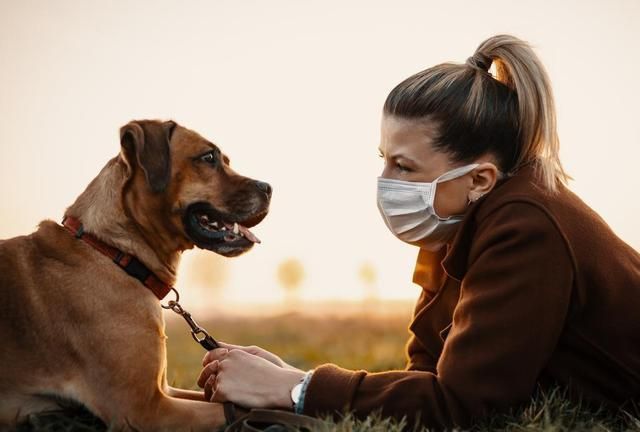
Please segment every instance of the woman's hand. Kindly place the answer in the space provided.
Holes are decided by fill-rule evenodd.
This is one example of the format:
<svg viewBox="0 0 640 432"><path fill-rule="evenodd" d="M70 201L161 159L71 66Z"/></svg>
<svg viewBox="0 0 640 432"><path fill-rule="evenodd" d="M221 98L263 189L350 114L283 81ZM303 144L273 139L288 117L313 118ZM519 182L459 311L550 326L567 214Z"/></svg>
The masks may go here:
<svg viewBox="0 0 640 432"><path fill-rule="evenodd" d="M285 368L275 364L271 361L242 349L231 349L221 348L209 357L216 357L203 368L197 384L205 389L205 399L214 402L225 402L230 401L249 408L275 408L291 410L293 405L290 395L291 389L304 377L305 372L291 367Z"/></svg>
<svg viewBox="0 0 640 432"><path fill-rule="evenodd" d="M257 346L242 346L230 344L218 341L220 348L210 351L204 356L202 365L204 366L215 360L220 360L220 353L226 350L238 349L262 358L270 362L279 367L297 370L294 367L289 365L276 355L264 349Z"/></svg>

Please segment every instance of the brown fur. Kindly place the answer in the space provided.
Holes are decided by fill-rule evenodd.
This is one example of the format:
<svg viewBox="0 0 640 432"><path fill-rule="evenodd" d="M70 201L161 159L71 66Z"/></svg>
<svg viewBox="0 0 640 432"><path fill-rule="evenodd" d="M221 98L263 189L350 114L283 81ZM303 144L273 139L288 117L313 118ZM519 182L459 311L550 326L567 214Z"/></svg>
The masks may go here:
<svg viewBox="0 0 640 432"><path fill-rule="evenodd" d="M55 407L53 396L67 398L81 403L115 429L159 430L209 430L224 423L223 406L205 402L202 393L171 388L167 385L164 322L158 299L139 282L86 243L76 239L60 224L44 220L31 235L0 241L0 295L3 312L0 316L0 365L0 425L9 425L32 413ZM192 202L205 201L223 212L254 218L252 224L259 222L266 213L270 196L254 186L255 181L236 174L225 161L217 170L198 160L198 156L216 147L196 133L170 122L138 121L124 126L121 131L121 153L107 164L65 214L80 218L88 232L127 253L135 255L166 283L174 284L181 251L195 246L182 224L184 211Z"/></svg>

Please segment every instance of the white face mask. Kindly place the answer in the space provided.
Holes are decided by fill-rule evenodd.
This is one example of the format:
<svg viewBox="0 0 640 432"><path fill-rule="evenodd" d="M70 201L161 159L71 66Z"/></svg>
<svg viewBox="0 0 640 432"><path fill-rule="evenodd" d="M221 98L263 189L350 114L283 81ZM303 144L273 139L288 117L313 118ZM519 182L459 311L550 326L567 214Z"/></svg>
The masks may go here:
<svg viewBox="0 0 640 432"><path fill-rule="evenodd" d="M461 177L476 168L480 164L469 164L449 171L441 175L432 182L410 182L379 177L377 195L378 207L385 223L391 232L401 240L431 251L436 251L442 248L455 232L455 225L462 220L463 215L458 215L442 218L437 215L434 208L436 189L438 183Z"/></svg>

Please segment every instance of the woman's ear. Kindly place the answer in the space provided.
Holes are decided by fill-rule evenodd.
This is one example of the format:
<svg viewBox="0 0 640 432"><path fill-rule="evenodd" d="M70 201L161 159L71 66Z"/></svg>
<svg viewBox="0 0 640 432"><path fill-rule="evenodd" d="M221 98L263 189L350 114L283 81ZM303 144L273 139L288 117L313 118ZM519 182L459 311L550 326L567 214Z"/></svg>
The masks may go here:
<svg viewBox="0 0 640 432"><path fill-rule="evenodd" d="M499 175L499 171L495 164L488 162L483 162L471 172L472 184L468 194L468 199L470 202L474 202L484 195L491 191L497 182Z"/></svg>

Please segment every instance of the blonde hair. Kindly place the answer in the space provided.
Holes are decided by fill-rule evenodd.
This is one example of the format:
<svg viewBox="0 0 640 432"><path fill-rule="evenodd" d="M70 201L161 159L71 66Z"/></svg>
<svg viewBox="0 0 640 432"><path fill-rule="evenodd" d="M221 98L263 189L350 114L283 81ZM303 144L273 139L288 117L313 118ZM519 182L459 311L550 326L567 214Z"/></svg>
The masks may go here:
<svg viewBox="0 0 640 432"><path fill-rule="evenodd" d="M436 122L438 132L435 143L436 148L451 155L455 161L470 161L486 153L492 153L497 159L501 170L510 176L523 165L536 161L535 170L543 186L551 192L557 191L559 182L566 184L570 178L562 166L559 156L559 141L557 133L555 105L549 78L541 62L528 43L510 35L496 35L482 42L471 57L463 64L448 63L440 64L409 77L393 89L387 98L384 109L385 114ZM496 72L495 77L488 72L493 62Z"/></svg>

